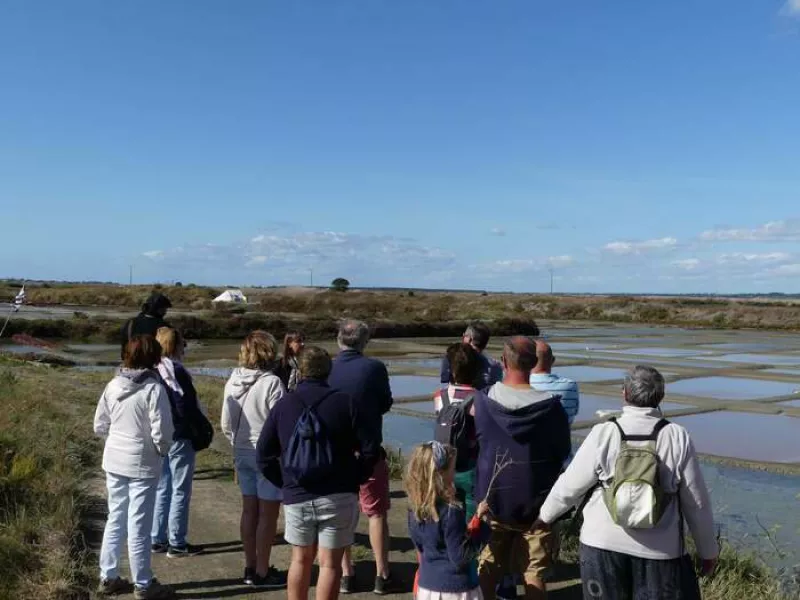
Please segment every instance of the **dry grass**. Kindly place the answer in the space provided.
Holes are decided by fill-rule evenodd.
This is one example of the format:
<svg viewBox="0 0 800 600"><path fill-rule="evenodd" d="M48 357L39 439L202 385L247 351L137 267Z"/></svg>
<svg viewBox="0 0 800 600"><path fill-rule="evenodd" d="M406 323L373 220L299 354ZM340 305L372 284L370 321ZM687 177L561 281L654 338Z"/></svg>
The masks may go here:
<svg viewBox="0 0 800 600"><path fill-rule="evenodd" d="M5 361L0 364L0 401L4 408L0 416L0 530L0 599L36 598L41 599L88 598L89 575L86 569L86 557L81 531L81 519L86 499L84 484L96 471L100 445L91 435L91 416L103 382L96 375L84 374L79 377L56 370Z"/></svg>
<svg viewBox="0 0 800 600"><path fill-rule="evenodd" d="M343 293L320 289L274 288L253 288L244 290L250 302L247 307L212 307L211 301L223 287L196 287L184 285L157 287L170 297L176 309L193 311L209 324L194 323L202 337L213 337L214 318L246 317L280 319L313 329L334 319L350 316L394 326L412 323L444 323L449 321L513 319L531 324L538 320L582 320L727 328L794 329L800 328L800 301L793 298L747 298L624 296L552 296L541 294L512 294L469 292L442 292L391 290L353 290ZM27 286L29 303L43 305L64 305L117 307L135 310L152 290L152 286L125 286L110 284L31 284ZM12 298L18 289L17 282L0 283L0 297ZM409 335L430 335L423 331ZM181 325L192 328L192 323L188 322Z"/></svg>

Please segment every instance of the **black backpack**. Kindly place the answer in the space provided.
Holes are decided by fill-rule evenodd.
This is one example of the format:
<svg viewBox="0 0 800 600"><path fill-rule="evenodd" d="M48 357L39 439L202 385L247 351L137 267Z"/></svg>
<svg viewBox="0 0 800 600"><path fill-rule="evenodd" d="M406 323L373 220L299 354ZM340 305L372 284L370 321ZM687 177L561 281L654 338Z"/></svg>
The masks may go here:
<svg viewBox="0 0 800 600"><path fill-rule="evenodd" d="M197 408L185 416L185 426L188 437L195 451L200 451L206 449L211 445L214 435L214 429L208 418Z"/></svg>
<svg viewBox="0 0 800 600"><path fill-rule="evenodd" d="M448 396L448 391L445 387L441 392L442 407L437 416L435 430L435 440L452 446L457 450L456 465L456 472L462 472L468 470L470 466L472 450L470 444L468 421L471 417L469 412L474 401L474 394L471 394L461 402L451 403Z"/></svg>

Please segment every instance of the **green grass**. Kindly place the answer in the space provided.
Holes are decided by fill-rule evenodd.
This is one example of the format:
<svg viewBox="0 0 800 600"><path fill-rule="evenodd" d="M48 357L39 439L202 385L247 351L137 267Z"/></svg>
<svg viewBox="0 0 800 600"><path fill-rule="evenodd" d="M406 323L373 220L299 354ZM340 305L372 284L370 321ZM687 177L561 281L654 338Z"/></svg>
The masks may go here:
<svg viewBox="0 0 800 600"><path fill-rule="evenodd" d="M47 600L77 600L87 598L96 580L94 559L90 557L83 539L82 521L87 505L86 483L98 476L101 442L92 436L92 416L99 396L108 378L107 374L80 373L57 368L43 368L0 357L0 478L0 600L36 599ZM723 541L723 550L717 574L701 582L705 600L753 599L758 600L790 600L789 596L781 595L776 574L757 556L736 550ZM218 450L210 449L198 454L198 469L223 477L232 477L230 452L223 441ZM218 424L223 385L219 379L197 377L196 384L200 398L207 405L212 423ZM564 532L562 543L562 559L573 564L577 561L577 530ZM393 480L401 475L405 458L399 452L389 451L389 462ZM356 560L371 560L367 548L358 547L354 549Z"/></svg>
<svg viewBox="0 0 800 600"><path fill-rule="evenodd" d="M726 540L719 539L721 553L717 568L713 576L699 578L703 600L793 600L782 592L777 574L755 554L737 550ZM560 538L560 561L570 564L577 564L579 556L579 533L582 519L564 521L559 530ZM690 537L687 541L690 552L694 555L694 546Z"/></svg>
<svg viewBox="0 0 800 600"><path fill-rule="evenodd" d="M25 598L52 599L85 598L91 577L88 568L86 551L82 542L81 521L87 498L84 486L89 477L96 475L101 444L92 437L92 414L103 383L96 375L83 374L79 377L56 369L39 368L3 360L0 364L0 432L0 575L0 600Z"/></svg>

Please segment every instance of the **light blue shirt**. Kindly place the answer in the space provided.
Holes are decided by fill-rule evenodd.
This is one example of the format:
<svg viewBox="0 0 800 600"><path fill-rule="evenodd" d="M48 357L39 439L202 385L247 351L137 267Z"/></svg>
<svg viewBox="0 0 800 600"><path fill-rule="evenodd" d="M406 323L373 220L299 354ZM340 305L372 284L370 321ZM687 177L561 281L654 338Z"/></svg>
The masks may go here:
<svg viewBox="0 0 800 600"><path fill-rule="evenodd" d="M579 411L579 391L577 382L571 379L560 377L556 374L534 374L532 373L530 377L530 384L536 391L557 393L561 396L561 403L567 415L570 427Z"/></svg>

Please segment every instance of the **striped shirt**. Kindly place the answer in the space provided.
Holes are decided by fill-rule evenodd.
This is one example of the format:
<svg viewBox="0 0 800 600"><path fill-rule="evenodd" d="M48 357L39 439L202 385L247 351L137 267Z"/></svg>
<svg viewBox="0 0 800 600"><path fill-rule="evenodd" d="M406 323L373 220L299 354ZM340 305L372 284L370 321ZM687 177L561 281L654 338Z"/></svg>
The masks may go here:
<svg viewBox="0 0 800 600"><path fill-rule="evenodd" d="M552 392L560 395L562 405L565 410L570 426L579 412L579 391L577 382L571 379L560 377L556 374L550 373L532 373L530 377L530 384L536 390L542 392Z"/></svg>

